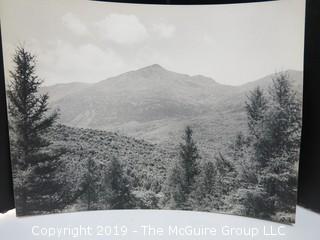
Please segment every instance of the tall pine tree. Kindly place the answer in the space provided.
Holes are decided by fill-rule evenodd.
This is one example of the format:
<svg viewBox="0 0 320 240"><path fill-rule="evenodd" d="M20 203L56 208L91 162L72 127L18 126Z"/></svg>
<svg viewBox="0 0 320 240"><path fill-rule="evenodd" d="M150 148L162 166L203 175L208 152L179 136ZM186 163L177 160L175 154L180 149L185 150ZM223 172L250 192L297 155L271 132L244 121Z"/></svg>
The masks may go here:
<svg viewBox="0 0 320 240"><path fill-rule="evenodd" d="M100 190L100 185L99 178L100 180L99 173L99 169L93 158L94 154L93 151L90 155L92 156L87 159L87 171L84 177L83 187L84 191L82 196L87 205L87 210L94 210L98 209L98 204L97 206L99 192Z"/></svg>
<svg viewBox="0 0 320 240"><path fill-rule="evenodd" d="M264 133L263 132L265 128L265 116L268 109L268 99L266 95L263 90L258 87L251 91L246 102L246 109L248 121L249 137L250 142L251 140L251 145L254 147L255 151L254 150L255 159L259 161L259 164L263 167L265 166L267 161L270 150L265 143L265 139L262 137Z"/></svg>
<svg viewBox="0 0 320 240"><path fill-rule="evenodd" d="M257 167L252 170L257 174L257 184L251 186L245 193L244 205L248 214L252 214L257 217L272 218L278 221L283 221L281 217L274 215L282 213L286 216L294 212L296 203L297 165L297 161L299 157L299 147L302 116L301 111L301 104L289 81L289 75L286 73L279 73L273 78L273 83L269 89L269 93L268 98L264 97L256 92L252 92L247 103L247 110L249 129L249 134L251 138L251 146L254 153L251 161L257 162ZM290 221L293 219L285 219L285 221ZM261 105L261 99L265 99ZM253 106L260 106L258 108ZM259 131L258 135L255 133Z"/></svg>
<svg viewBox="0 0 320 240"><path fill-rule="evenodd" d="M267 99L263 91L260 87L256 87L253 91L251 91L245 104L246 104L246 108L248 120L248 123L249 133L258 139L261 133L261 121L263 120L265 112L266 111L268 106L266 105L268 104Z"/></svg>
<svg viewBox="0 0 320 240"><path fill-rule="evenodd" d="M190 203L188 201L189 196L192 191L195 184L195 179L199 172L198 165L197 161L200 157L197 147L192 137L193 132L190 126L186 126L183 138L183 143L180 143L179 148L179 159L168 172L166 185L165 192L165 201L169 208L178 209L187 209L190 207Z"/></svg>
<svg viewBox="0 0 320 240"><path fill-rule="evenodd" d="M273 197L273 202L274 208L278 211L289 212L293 213L295 211L297 188L297 165L299 157L300 141L302 122L301 103L292 87L287 73L280 73L273 79L273 83L269 91L271 98L269 111L265 119L266 125L263 143L268 146L267 148L271 150L268 156L268 163L266 167L266 173L261 180L267 193Z"/></svg>
<svg viewBox="0 0 320 240"><path fill-rule="evenodd" d="M186 186L185 169L181 167L180 163L176 163L169 169L166 184L166 185L164 189L165 195L165 204L171 209L185 209L186 207L187 196L185 192Z"/></svg>
<svg viewBox="0 0 320 240"><path fill-rule="evenodd" d="M190 126L185 127L185 134L184 132L183 140L184 142L179 145L180 149L179 156L180 156L181 166L184 170L185 174L185 182L186 180L185 188L184 190L186 194L189 194L195 179L195 177L198 173L197 159L200 157L198 149L195 142L194 141L192 136L193 132Z"/></svg>
<svg viewBox="0 0 320 240"><path fill-rule="evenodd" d="M35 211L47 211L55 209L61 184L56 177L56 171L59 165L59 159L60 151L49 151L50 142L45 137L49 130L57 119L57 112L48 114L48 94L39 94L39 88L42 82L36 74L36 59L34 55L22 47L18 47L13 57L14 69L10 73L11 80L7 94L9 99L8 103L9 107L10 137L14 176L17 214L22 215L32 214Z"/></svg>
<svg viewBox="0 0 320 240"><path fill-rule="evenodd" d="M270 111L266 120L267 124L268 135L270 136L268 139L268 143L272 148L272 152L271 157L281 157L283 154L288 155L288 160L292 162L297 161L299 151L301 130L302 124L301 103L296 93L293 89L289 80L289 75L286 73L279 73L273 80L273 84L269 90L271 98Z"/></svg>
<svg viewBox="0 0 320 240"><path fill-rule="evenodd" d="M113 157L111 160L107 173L105 177L105 196L107 208L112 209L126 209L134 207L134 198L131 192L131 189L129 181L122 166L120 162L117 158Z"/></svg>

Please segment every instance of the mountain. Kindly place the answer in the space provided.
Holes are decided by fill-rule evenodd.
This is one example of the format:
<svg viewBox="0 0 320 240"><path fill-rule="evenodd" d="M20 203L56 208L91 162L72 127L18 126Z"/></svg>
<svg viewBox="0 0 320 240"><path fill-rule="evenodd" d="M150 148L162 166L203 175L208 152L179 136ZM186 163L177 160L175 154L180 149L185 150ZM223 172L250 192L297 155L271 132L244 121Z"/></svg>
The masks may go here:
<svg viewBox="0 0 320 240"><path fill-rule="evenodd" d="M233 87L223 85L216 83L213 79L202 76L190 76L169 71L156 64L135 71L131 71L102 81L94 84L78 85L80 84L66 84L44 88L49 93L51 106L54 108L58 107L61 111L61 122L71 126L82 127L86 127L98 129L107 129L111 126L126 124L142 123L171 118L187 118L200 115L208 111L213 102L217 101L227 95L232 91Z"/></svg>
<svg viewBox="0 0 320 240"><path fill-rule="evenodd" d="M200 75L191 76L167 70L158 64L154 64L137 70L127 72L117 76L109 78L94 84L84 84L78 83L62 84L44 88L43 90L49 93L50 107L55 108L60 108L60 123L74 127L115 131L126 135L156 143L165 143L169 145L179 141L185 125L191 125L194 129L196 139L205 151L210 151L226 144L237 132L246 130L245 100L248 92L258 86L266 90L272 83L273 75L269 75L256 81L239 86L231 86L220 84L211 78ZM302 97L302 72L290 70L287 72L294 87Z"/></svg>
<svg viewBox="0 0 320 240"><path fill-rule="evenodd" d="M272 83L272 81L276 74L272 74L268 75L255 81L250 82L242 85L240 86L239 87L245 90L250 89L251 89L258 86L265 89L269 87ZM286 70L288 71L284 71L288 74L288 76L292 85L295 90L301 93L303 81L302 82L303 76L303 72L294 70Z"/></svg>
<svg viewBox="0 0 320 240"><path fill-rule="evenodd" d="M46 87L46 86L41 88L41 92L44 93L48 92L50 95L50 101L53 102L60 101L58 100L62 99L67 96L78 92L85 89L85 88L89 86L89 84L78 82L73 82L71 83L61 84L57 84L52 86Z"/></svg>
<svg viewBox="0 0 320 240"><path fill-rule="evenodd" d="M268 93L269 89L273 82L273 80L277 74L271 74L257 80L250 82L244 84L237 87L237 91L234 91L232 95L225 99L219 108L222 110L226 110L230 109L234 110L243 108L245 102L247 97L248 93L254 89L254 88L259 87L267 93ZM288 77L293 89L297 92L299 98L302 100L303 80L303 72L294 70L283 71L288 75Z"/></svg>

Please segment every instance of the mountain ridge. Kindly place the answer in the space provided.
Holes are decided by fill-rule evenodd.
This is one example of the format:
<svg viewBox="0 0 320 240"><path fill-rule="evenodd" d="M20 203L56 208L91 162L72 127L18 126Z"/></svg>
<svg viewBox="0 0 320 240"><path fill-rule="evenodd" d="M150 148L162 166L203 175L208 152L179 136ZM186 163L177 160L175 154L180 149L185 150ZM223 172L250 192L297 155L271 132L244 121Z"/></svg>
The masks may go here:
<svg viewBox="0 0 320 240"><path fill-rule="evenodd" d="M42 88L46 89L58 86L64 86L76 84L81 84L89 86L92 85L98 84L107 80L112 80L117 78L120 76L136 72L143 71L148 71L151 69L156 69L176 74L184 75L188 77L195 78L200 78L208 80L210 80L215 83L231 87L239 87L248 85L258 81L264 78L269 77L277 73L277 72L266 75L255 80L248 81L248 82L237 85L231 85L218 82L211 77L202 74L198 74L192 75L181 73L174 71L169 70L160 65L155 63L150 65L133 70L128 71L114 76L109 77L105 79L95 82L91 83L87 82L80 82L76 81L65 83L58 83L50 85L46 85ZM304 72L303 71L292 69L287 69L283 71L280 72L286 72L298 74L302 74Z"/></svg>
<svg viewBox="0 0 320 240"><path fill-rule="evenodd" d="M192 124L204 135L208 135L208 139L215 139L214 134L207 134L203 126L213 129L223 125L223 121L229 123L232 127L225 126L223 131L228 135L232 135L237 128L244 129L245 115L244 104L247 93L257 86L267 89L271 84L274 73L257 80L239 86L223 85L208 77L201 75L192 76L169 71L156 63L146 67L124 73L114 77L103 80L97 83L88 84L74 83L43 88L42 91L49 94L50 108L60 108L60 122L68 126L115 131L131 136L155 142L172 141L182 128L188 124ZM295 89L302 95L302 72L289 70L288 74ZM230 116L225 120L222 116Z"/></svg>

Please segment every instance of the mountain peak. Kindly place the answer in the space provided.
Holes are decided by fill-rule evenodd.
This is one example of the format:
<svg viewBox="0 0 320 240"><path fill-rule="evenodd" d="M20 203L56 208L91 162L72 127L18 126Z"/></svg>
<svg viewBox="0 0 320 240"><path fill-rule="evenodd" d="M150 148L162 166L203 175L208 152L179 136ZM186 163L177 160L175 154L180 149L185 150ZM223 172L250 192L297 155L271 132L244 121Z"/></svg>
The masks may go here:
<svg viewBox="0 0 320 240"><path fill-rule="evenodd" d="M154 70L152 71L157 70L167 70L165 69L160 65L158 64L153 64L148 66L147 66L140 69L138 70Z"/></svg>
<svg viewBox="0 0 320 240"><path fill-rule="evenodd" d="M153 64L146 67L153 68L164 69L161 65L157 64Z"/></svg>

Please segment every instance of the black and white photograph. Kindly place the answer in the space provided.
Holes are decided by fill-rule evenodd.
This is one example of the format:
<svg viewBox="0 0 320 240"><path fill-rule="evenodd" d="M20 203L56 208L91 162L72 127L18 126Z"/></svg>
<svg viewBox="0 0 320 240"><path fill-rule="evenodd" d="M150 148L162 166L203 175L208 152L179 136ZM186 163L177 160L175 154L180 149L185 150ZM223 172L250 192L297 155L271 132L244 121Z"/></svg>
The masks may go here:
<svg viewBox="0 0 320 240"><path fill-rule="evenodd" d="M233 214L291 224L295 222L298 172L302 118L303 68L305 0L283 0L258 3L206 5L163 5L116 3L79 0L1 0L0 7L11 159L13 175L16 215L22 216L95 210L143 209L176 210Z"/></svg>

